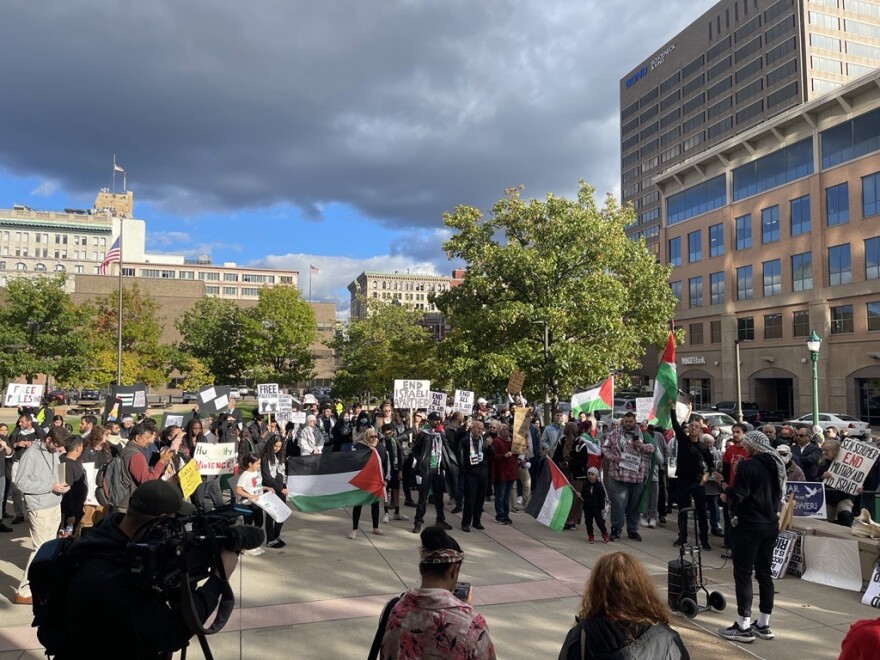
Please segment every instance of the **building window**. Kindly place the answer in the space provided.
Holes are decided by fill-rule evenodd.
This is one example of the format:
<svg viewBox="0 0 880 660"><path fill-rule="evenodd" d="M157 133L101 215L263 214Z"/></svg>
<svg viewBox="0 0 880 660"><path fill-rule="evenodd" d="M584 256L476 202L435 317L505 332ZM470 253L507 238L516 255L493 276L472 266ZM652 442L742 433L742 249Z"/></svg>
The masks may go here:
<svg viewBox="0 0 880 660"><path fill-rule="evenodd" d="M830 187L826 189L826 204L827 226L834 226L847 223L849 219L848 183L844 182L838 185Z"/></svg>
<svg viewBox="0 0 880 660"><path fill-rule="evenodd" d="M135 275L135 269L131 267L124 267L122 270L122 275L125 277L134 277Z"/></svg>
<svg viewBox="0 0 880 660"><path fill-rule="evenodd" d="M851 259L850 246L848 243L828 248L829 285L832 286L851 282Z"/></svg>
<svg viewBox="0 0 880 660"><path fill-rule="evenodd" d="M831 316L831 334L849 334L853 333L853 305L843 305L830 308Z"/></svg>
<svg viewBox="0 0 880 660"><path fill-rule="evenodd" d="M667 201L667 225L673 225L700 214L722 207L726 204L726 175L720 175L669 197Z"/></svg>
<svg viewBox="0 0 880 660"><path fill-rule="evenodd" d="M56 264L54 268L55 273L56 272L65 272L66 270L65 266L61 264ZM5 265L4 264L2 268L0 268L1 269L5 269Z"/></svg>
<svg viewBox="0 0 880 660"><path fill-rule="evenodd" d="M75 265L74 268L74 272L77 274L83 274L85 268L81 265ZM132 275L133 277L133 272Z"/></svg>
<svg viewBox="0 0 880 660"><path fill-rule="evenodd" d="M251 296L255 297L259 295L259 289L254 287L241 287L241 296Z"/></svg>
<svg viewBox="0 0 880 660"><path fill-rule="evenodd" d="M231 273L227 272L223 274L223 281L228 282L238 282L239 278L238 273Z"/></svg>
<svg viewBox="0 0 880 660"><path fill-rule="evenodd" d="M40 272L44 272L46 271L46 267L45 265L41 263L37 263L34 267L34 271Z"/></svg>
<svg viewBox="0 0 880 660"><path fill-rule="evenodd" d="M199 279L209 281L220 281L220 276L219 272L199 272Z"/></svg>
<svg viewBox="0 0 880 660"><path fill-rule="evenodd" d="M773 314L764 315L764 339L781 339L783 335L782 330L782 313L775 313Z"/></svg>
<svg viewBox="0 0 880 660"><path fill-rule="evenodd" d="M157 269L141 269L140 273L140 277L151 278L159 278L161 272Z"/></svg>
<svg viewBox="0 0 880 660"><path fill-rule="evenodd" d="M740 341L754 341L754 317L737 318L737 339Z"/></svg>
<svg viewBox="0 0 880 660"><path fill-rule="evenodd" d="M779 217L779 206L776 205L768 208L762 209L762 245L780 240Z"/></svg>
<svg viewBox="0 0 880 660"><path fill-rule="evenodd" d="M720 344L722 340L721 333L721 320L714 320L710 322L710 342L713 344Z"/></svg>
<svg viewBox="0 0 880 660"><path fill-rule="evenodd" d="M174 279L175 277L175 271L171 270L162 270L160 276L160 278L165 279Z"/></svg>
<svg viewBox="0 0 880 660"><path fill-rule="evenodd" d="M179 279L186 280L195 280L195 275L194 271L180 271L178 275Z"/></svg>
<svg viewBox="0 0 880 660"><path fill-rule="evenodd" d="M750 248L752 244L751 214L747 214L736 218L736 249L739 250Z"/></svg>
<svg viewBox="0 0 880 660"><path fill-rule="evenodd" d="M702 252L701 229L688 234L689 263L693 263L701 261L702 257Z"/></svg>
<svg viewBox="0 0 880 660"><path fill-rule="evenodd" d="M669 240L668 242L669 264L674 267L680 266L682 262L681 251L681 237L676 237Z"/></svg>
<svg viewBox="0 0 880 660"><path fill-rule="evenodd" d="M821 132L822 162L822 168L826 169L880 149L880 108L859 116ZM847 41L847 54L868 57L874 59L880 59L880 48L855 43ZM870 54L857 52L858 45L870 50Z"/></svg>
<svg viewBox="0 0 880 660"><path fill-rule="evenodd" d="M877 204L880 199L880 171L862 178L862 213L863 217L868 217L880 213L880 205Z"/></svg>
<svg viewBox="0 0 880 660"><path fill-rule="evenodd" d="M238 295L236 287L228 287L224 286L223 289L223 294L225 295L232 296L236 296Z"/></svg>
<svg viewBox="0 0 880 660"><path fill-rule="evenodd" d="M280 283L283 285L288 285L293 284L293 277L291 276L280 276Z"/></svg>
<svg viewBox="0 0 880 660"><path fill-rule="evenodd" d="M737 300L748 300L753 298L753 278L752 265L736 268L737 292Z"/></svg>
<svg viewBox="0 0 880 660"><path fill-rule="evenodd" d="M695 323L693 324L689 324L689 331L688 333L690 345L701 345L704 343L703 332L703 323Z"/></svg>
<svg viewBox="0 0 880 660"><path fill-rule="evenodd" d="M719 223L709 227L710 251L710 257L722 256L724 252L723 225Z"/></svg>
<svg viewBox="0 0 880 660"><path fill-rule="evenodd" d="M791 256L792 277L792 289L794 292L811 290L813 288L812 271L812 256L811 252L807 252Z"/></svg>
<svg viewBox="0 0 880 660"><path fill-rule="evenodd" d="M880 279L880 237L875 237L870 239L865 240L865 254L866 276L866 280Z"/></svg>
<svg viewBox="0 0 880 660"><path fill-rule="evenodd" d="M811 231L810 210L810 195L806 195L790 201L791 236L797 236Z"/></svg>
<svg viewBox="0 0 880 660"><path fill-rule="evenodd" d="M670 282L670 288L673 295L677 300L680 305L682 301L682 285L681 281L676 281L674 282Z"/></svg>
<svg viewBox="0 0 880 660"><path fill-rule="evenodd" d="M764 297L781 294L781 261L777 259L769 261L763 263L763 293Z"/></svg>
<svg viewBox="0 0 880 660"><path fill-rule="evenodd" d="M219 295L220 291L220 287L218 286L210 286L210 285L205 287L206 294L209 295Z"/></svg>
<svg viewBox="0 0 880 660"><path fill-rule="evenodd" d="M736 168L733 171L733 200L737 201L744 198L784 184L813 173L813 156L812 139L808 138Z"/></svg>
<svg viewBox="0 0 880 660"><path fill-rule="evenodd" d="M725 278L723 272L710 273L710 305L722 304L724 303L725 293Z"/></svg>
<svg viewBox="0 0 880 660"><path fill-rule="evenodd" d="M880 302L870 302L866 304L867 320L867 327L868 331L880 331Z"/></svg>
<svg viewBox="0 0 880 660"><path fill-rule="evenodd" d="M703 302L702 277L700 276L689 279L689 307L701 307Z"/></svg>
<svg viewBox="0 0 880 660"><path fill-rule="evenodd" d="M792 316L793 328L793 337L807 337L810 333L810 328L809 311L805 310L800 310L798 311L794 311Z"/></svg>

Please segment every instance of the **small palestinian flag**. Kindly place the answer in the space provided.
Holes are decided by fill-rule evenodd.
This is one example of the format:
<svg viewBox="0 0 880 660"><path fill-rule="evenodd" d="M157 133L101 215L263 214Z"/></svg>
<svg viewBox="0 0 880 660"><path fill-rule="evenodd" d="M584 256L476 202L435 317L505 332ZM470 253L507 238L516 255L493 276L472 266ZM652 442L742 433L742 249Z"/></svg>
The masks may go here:
<svg viewBox="0 0 880 660"><path fill-rule="evenodd" d="M601 410L614 410L613 402L614 382L613 375L582 392L573 394L571 400L571 409L572 415L576 417L580 412L589 413Z"/></svg>
<svg viewBox="0 0 880 660"><path fill-rule="evenodd" d="M575 495L574 490L564 475L552 460L546 459L539 477L537 487L532 492L530 501L525 511L541 523L558 532L562 531L569 514Z"/></svg>
<svg viewBox="0 0 880 660"><path fill-rule="evenodd" d="M381 464L377 450L365 451L339 452L293 458L288 463L288 498L299 511L316 512L359 505L368 505L379 500L384 500L385 488Z"/></svg>

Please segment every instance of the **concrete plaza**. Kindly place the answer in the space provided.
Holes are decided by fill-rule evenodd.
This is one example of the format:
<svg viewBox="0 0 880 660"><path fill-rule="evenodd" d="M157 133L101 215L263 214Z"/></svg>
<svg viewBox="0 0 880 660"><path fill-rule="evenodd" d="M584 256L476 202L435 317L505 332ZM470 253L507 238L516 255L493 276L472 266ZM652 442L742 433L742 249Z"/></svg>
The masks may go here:
<svg viewBox="0 0 880 660"><path fill-rule="evenodd" d="M345 538L350 529L350 510L340 510L317 514L294 513L283 528L287 547L256 557L243 557L233 581L238 607L222 633L208 638L217 659L290 657L300 659L365 658L384 602L418 583L418 538L411 533L412 521L382 524L383 536L371 535L368 509L356 540ZM496 525L487 510L485 531L461 532L458 515L446 515L466 553L461 578L474 584L474 606L485 616L499 658L555 658L573 618L590 569L601 554L615 549L634 553L652 575L665 598L667 562L677 556L672 525L642 530L644 541L588 545L583 529L556 534L524 514L514 515L514 527ZM713 634L717 628L729 625L735 615L732 571L717 548L703 556L706 579L729 600L724 613L704 612L691 621L675 616L673 626L680 632L693 658L762 658L802 660L837 658L843 637L853 620L878 617L878 611L860 604L860 594L809 583L789 577L776 583L776 604L772 624L777 639L744 645L727 642ZM0 536L0 660L44 658L31 623L30 607L12 605L13 592L30 548L24 524ZM88 630L97 631L95 613L82 613ZM203 657L196 642L187 657ZM110 620L125 613L104 613ZM431 507L426 521L433 522ZM414 509L404 509L411 518Z"/></svg>

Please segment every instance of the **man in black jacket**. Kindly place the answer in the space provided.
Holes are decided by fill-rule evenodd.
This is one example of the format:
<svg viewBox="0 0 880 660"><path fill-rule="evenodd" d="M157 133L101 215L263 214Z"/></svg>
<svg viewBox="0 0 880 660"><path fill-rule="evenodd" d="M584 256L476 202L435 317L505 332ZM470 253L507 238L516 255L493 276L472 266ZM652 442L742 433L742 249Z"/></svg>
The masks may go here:
<svg viewBox="0 0 880 660"><path fill-rule="evenodd" d="M714 472L714 460L707 446L700 441L703 432L701 422L695 420L689 423L687 434L682 428L677 420L674 400L670 405L670 415L677 442L677 465L676 469L677 489L677 501L679 508L679 537L674 544L681 545L687 542L688 531L687 526L688 522L686 517L681 515L681 511L691 506L692 499L697 517L702 548L707 551L712 549L708 540L709 526L708 522L705 485L711 472Z"/></svg>
<svg viewBox="0 0 880 660"><path fill-rule="evenodd" d="M452 494L458 465L446 442L440 414L436 412L428 414L429 429L422 430L418 435L412 449L411 460L413 461L419 493L414 522L413 534L419 534L423 524L429 492L433 492L437 526L447 530L452 528L445 520L443 495L447 490Z"/></svg>
<svg viewBox="0 0 880 660"><path fill-rule="evenodd" d="M475 420L471 422L470 428L458 443L456 454L460 468L459 480L463 483L463 509L461 527L463 531L470 532L470 527L480 530L484 529L481 520L485 498L490 466L492 461L492 447L484 442L483 434L484 426L481 421Z"/></svg>
<svg viewBox="0 0 880 660"><path fill-rule="evenodd" d="M772 447L767 437L762 432L752 431L744 435L743 444L749 459L738 462L735 483L725 491L731 511L731 545L733 552L733 569L737 602L738 618L729 628L718 630L721 636L732 641L753 642L756 635L764 639L774 639L769 623L774 601L774 589L771 570L772 560L779 529L779 513L786 488L785 466L780 456ZM759 616L754 624L751 620L751 609L753 597L752 576L753 571L759 585Z"/></svg>
<svg viewBox="0 0 880 660"><path fill-rule="evenodd" d="M811 440L810 430L806 428L797 428L795 437L796 442L792 447L792 455L797 458L803 471L807 481L818 481L816 472L818 464L823 456L819 445Z"/></svg>

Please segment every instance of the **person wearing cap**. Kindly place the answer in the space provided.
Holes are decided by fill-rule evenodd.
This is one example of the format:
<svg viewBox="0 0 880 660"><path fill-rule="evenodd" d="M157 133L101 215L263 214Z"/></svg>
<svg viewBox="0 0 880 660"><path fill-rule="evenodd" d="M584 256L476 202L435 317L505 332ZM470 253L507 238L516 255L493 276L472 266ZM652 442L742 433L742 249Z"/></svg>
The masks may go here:
<svg viewBox="0 0 880 660"><path fill-rule="evenodd" d="M777 451L782 458L786 468L786 477L788 481L803 482L807 480L803 471L792 458L792 451L788 444L781 444L776 447Z"/></svg>
<svg viewBox="0 0 880 660"><path fill-rule="evenodd" d="M58 654L57 658L89 657L94 658L149 658L167 657L182 648L194 634L186 624L179 608L179 597L176 593L170 602L138 584L126 559L126 549L130 542L140 540L150 522L162 516L186 516L195 513L195 506L183 500L180 489L165 480L153 480L140 485L132 494L126 514L113 514L100 521L89 534L76 541L67 552L73 565L77 567L69 585L67 600L66 636L72 645L67 654ZM217 571L192 593L197 619L203 623L216 608L220 600L224 579L231 576L239 560L234 552L225 549L220 552L224 576ZM113 623L102 628L98 646L92 637L83 634L82 617L83 613L115 613Z"/></svg>
<svg viewBox="0 0 880 660"><path fill-rule="evenodd" d="M786 473L783 459L772 447L767 437L762 432L752 431L745 434L742 443L748 458L738 463L735 483L725 490L730 508L732 529L730 534L733 553L733 567L738 617L730 627L719 630L720 636L732 641L752 643L756 636L769 640L775 638L769 624L774 602L774 588L771 569L774 550L779 531L779 515L786 490ZM751 617L753 595L752 572L759 583L759 616L753 624Z"/></svg>
<svg viewBox="0 0 880 660"><path fill-rule="evenodd" d="M445 514L443 500L444 492L452 492L458 467L457 462L448 446L443 432L441 414L432 411L428 416L429 428L419 432L412 449L411 461L414 467L415 477L419 492L419 497L415 513L413 533L419 534L423 526L429 492L433 492L436 515L436 526L448 530L452 526L445 522Z"/></svg>

